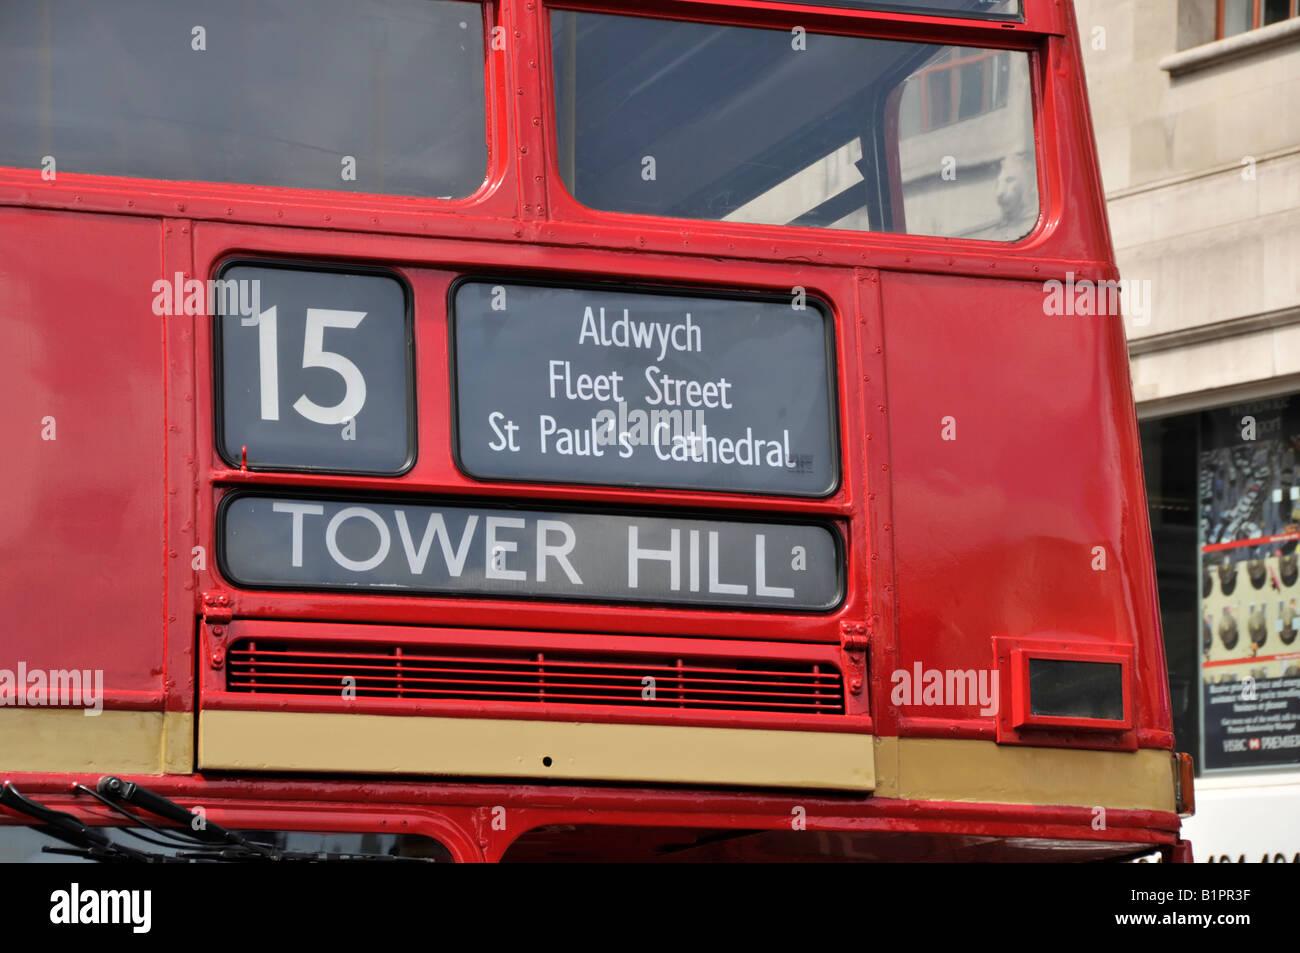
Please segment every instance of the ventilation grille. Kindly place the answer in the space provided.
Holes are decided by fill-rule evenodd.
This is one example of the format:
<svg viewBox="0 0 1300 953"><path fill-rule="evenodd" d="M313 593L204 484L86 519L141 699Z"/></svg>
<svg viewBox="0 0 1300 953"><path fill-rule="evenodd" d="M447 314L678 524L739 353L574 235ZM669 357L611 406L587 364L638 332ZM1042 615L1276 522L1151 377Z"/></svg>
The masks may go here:
<svg viewBox="0 0 1300 953"><path fill-rule="evenodd" d="M340 696L344 688L354 688L357 698L539 703L840 715L844 713L842 677L830 664L799 661L647 657L604 658L582 655L485 649L436 649L426 646L354 645L247 639L236 642L227 653L226 686L230 692L328 696Z"/></svg>

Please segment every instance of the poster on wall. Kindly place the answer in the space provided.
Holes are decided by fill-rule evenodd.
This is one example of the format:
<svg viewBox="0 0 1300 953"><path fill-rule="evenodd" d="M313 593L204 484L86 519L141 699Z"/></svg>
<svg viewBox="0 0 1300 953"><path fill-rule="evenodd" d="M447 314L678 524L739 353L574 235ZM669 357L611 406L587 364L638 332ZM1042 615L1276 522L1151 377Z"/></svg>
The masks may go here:
<svg viewBox="0 0 1300 953"><path fill-rule="evenodd" d="M1300 395L1237 405L1203 414L1198 472L1200 520L1201 668L1203 739L1202 765L1207 770L1285 765L1300 762L1300 585L1297 549L1300 532Z"/></svg>

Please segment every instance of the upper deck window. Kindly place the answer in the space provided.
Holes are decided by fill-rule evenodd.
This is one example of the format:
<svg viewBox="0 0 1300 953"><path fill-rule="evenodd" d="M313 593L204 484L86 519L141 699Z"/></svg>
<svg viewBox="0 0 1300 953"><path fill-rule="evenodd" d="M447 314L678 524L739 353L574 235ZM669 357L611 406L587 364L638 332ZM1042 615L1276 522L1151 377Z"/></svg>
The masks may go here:
<svg viewBox="0 0 1300 953"><path fill-rule="evenodd" d="M1023 0L792 0L799 3L876 11L1000 19L1023 19Z"/></svg>
<svg viewBox="0 0 1300 953"><path fill-rule="evenodd" d="M1029 55L1025 53L567 11L552 11L551 20L559 164L562 178L575 199L596 210L667 217L1014 241L1030 233L1039 215Z"/></svg>
<svg viewBox="0 0 1300 953"><path fill-rule="evenodd" d="M472 195L485 180L487 167L483 11L480 3L433 0L243 0L239 4L219 0L103 2L99 0L33 0L0 5L0 165L50 171L451 198Z"/></svg>

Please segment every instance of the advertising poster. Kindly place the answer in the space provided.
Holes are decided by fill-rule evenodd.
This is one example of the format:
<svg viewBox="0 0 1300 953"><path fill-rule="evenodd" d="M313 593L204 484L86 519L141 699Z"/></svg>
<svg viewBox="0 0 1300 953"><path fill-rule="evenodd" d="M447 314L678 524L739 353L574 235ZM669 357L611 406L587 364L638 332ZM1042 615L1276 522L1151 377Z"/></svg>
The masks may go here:
<svg viewBox="0 0 1300 953"><path fill-rule="evenodd" d="M1199 458L1201 638L1201 681L1204 747L1201 762L1207 770L1285 765L1300 760L1300 589L1297 548L1300 531L1300 397L1286 397L1237 405L1204 414Z"/></svg>

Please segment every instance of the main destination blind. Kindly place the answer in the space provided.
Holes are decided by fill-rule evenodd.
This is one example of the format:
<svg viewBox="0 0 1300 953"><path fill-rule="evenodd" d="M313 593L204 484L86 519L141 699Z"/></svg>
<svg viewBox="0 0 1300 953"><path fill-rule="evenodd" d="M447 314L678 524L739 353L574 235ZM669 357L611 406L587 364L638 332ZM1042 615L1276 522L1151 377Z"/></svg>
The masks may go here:
<svg viewBox="0 0 1300 953"><path fill-rule="evenodd" d="M481 479L696 489L808 497L826 496L838 487L838 470L830 317L821 304L799 292L783 299L627 290L619 286L579 288L476 280L458 282L452 292L452 304L458 460L465 473Z"/></svg>

